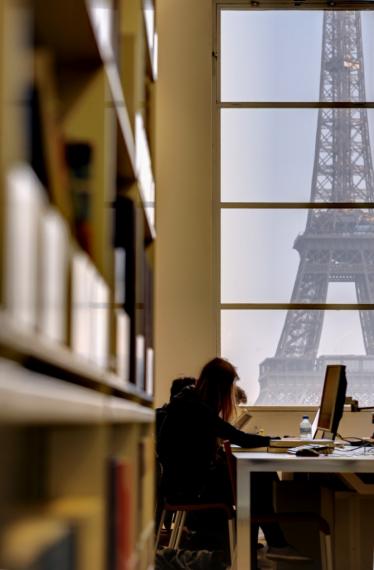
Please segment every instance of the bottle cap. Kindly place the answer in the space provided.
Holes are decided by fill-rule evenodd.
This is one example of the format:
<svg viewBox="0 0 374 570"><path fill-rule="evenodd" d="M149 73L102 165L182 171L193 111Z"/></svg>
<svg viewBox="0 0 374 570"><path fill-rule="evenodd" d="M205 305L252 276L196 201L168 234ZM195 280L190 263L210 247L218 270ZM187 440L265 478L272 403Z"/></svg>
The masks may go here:
<svg viewBox="0 0 374 570"><path fill-rule="evenodd" d="M309 419L309 416L308 415L304 415L303 418L304 419Z"/></svg>

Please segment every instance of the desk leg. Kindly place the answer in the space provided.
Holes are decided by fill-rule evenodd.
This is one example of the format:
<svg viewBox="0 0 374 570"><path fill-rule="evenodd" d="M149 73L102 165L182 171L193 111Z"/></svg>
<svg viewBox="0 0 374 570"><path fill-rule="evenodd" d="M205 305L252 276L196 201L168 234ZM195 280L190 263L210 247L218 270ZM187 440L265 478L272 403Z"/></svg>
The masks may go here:
<svg viewBox="0 0 374 570"><path fill-rule="evenodd" d="M237 549L236 547L237 555L237 570L250 569L251 552L250 529L250 473L245 465L240 460L237 463Z"/></svg>

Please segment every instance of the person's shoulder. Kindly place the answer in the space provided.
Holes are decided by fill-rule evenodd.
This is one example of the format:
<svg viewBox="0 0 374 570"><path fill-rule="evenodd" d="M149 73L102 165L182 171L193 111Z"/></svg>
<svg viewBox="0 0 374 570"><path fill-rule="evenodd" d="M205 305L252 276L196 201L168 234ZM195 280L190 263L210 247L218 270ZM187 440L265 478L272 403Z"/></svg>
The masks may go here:
<svg viewBox="0 0 374 570"><path fill-rule="evenodd" d="M187 402L191 402L196 401L196 391L194 386L190 385L189 385L185 387L172 398L170 402L170 405L182 403Z"/></svg>
<svg viewBox="0 0 374 570"><path fill-rule="evenodd" d="M158 422L168 414L168 404L164 404L163 406L155 409L156 421L157 422Z"/></svg>

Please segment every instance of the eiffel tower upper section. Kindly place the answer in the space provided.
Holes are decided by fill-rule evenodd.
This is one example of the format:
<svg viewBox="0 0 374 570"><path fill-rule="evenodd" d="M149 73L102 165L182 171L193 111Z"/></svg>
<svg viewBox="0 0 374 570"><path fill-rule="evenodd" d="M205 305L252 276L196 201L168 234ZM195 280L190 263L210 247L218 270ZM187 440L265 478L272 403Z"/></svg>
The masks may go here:
<svg viewBox="0 0 374 570"><path fill-rule="evenodd" d="M315 158L311 194L311 201L320 202L371 202L374 198L374 179L368 127L367 110L363 108L331 109L320 109L318 120ZM365 101L364 63L362 46L361 17L359 12L329 11L324 14L323 40L321 66L320 102L344 102L359 103Z"/></svg>
<svg viewBox="0 0 374 570"><path fill-rule="evenodd" d="M361 104L366 101L363 51L362 44L361 17L359 11L328 11L324 12L320 89L320 101L330 105L319 109L310 202L318 203L318 208L309 209L305 231L295 239L294 246L301 257L290 303L306 304L304 309L289 309L274 357L265 359L260 366L260 393L257 403L266 403L267 398L274 398L274 391L283 385L285 392L296 392L290 372L293 368L314 374L318 366L317 357L323 324L324 311L308 309L308 303L326 303L329 282L354 282L359 303L374 303L374 211L368 208L350 208L349 204L374 203L374 178L367 111ZM374 356L374 311L360 310L360 318L366 355ZM305 392L306 386L300 388L304 395L296 399L307 402L310 397ZM344 207L323 208L323 205L348 204ZM335 107L331 105L335 102L348 104Z"/></svg>
<svg viewBox="0 0 374 570"><path fill-rule="evenodd" d="M374 303L374 217L371 210L357 209L319 209L309 210L305 232L296 238L294 246L300 255L300 264L290 303L326 303L328 283L334 281L354 282L359 303ZM316 147L311 192L311 202L328 203L349 203L372 202L374 198L374 179L367 112L364 107L354 107L347 108L323 108L319 110L316 140ZM364 68L362 45L360 12L325 12L324 19L320 90L320 99L327 102L342 101L357 103L365 101ZM316 357L322 328L323 316L317 311L289 311L276 353L276 357ZM367 354L374 354L374 321L367 311L361 313L364 340Z"/></svg>

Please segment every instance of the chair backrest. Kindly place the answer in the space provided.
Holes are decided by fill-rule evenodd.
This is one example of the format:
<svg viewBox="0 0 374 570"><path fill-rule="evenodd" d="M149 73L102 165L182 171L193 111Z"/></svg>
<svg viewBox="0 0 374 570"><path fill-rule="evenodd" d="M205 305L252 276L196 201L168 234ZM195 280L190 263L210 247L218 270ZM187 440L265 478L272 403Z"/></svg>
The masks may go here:
<svg viewBox="0 0 374 570"><path fill-rule="evenodd" d="M237 502L236 489L236 468L235 459L232 453L231 445L229 440L224 440L223 443L226 459L231 487L234 506Z"/></svg>

